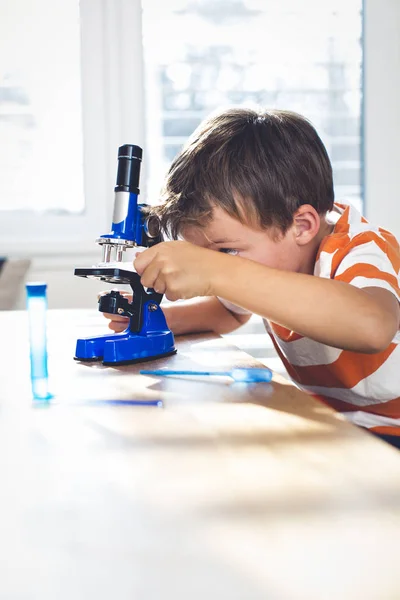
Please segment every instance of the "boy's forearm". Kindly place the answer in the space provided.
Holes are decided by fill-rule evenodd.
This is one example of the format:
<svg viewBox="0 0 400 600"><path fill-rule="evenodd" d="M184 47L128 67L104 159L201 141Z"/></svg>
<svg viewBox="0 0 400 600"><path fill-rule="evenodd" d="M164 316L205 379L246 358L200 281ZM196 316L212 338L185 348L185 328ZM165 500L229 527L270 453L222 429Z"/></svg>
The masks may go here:
<svg viewBox="0 0 400 600"><path fill-rule="evenodd" d="M217 298L213 297L204 297L177 303L168 304L162 307L169 327L175 335L212 331L219 334L225 334L235 330L242 324L248 320L250 316L242 315L235 315L225 308Z"/></svg>
<svg viewBox="0 0 400 600"><path fill-rule="evenodd" d="M273 269L239 257L223 257L231 260L214 277L212 292L246 309L298 333L325 344L345 349L363 352L376 352L381 338L380 329L393 327L393 322L386 322L378 305L368 293L343 282L302 274Z"/></svg>

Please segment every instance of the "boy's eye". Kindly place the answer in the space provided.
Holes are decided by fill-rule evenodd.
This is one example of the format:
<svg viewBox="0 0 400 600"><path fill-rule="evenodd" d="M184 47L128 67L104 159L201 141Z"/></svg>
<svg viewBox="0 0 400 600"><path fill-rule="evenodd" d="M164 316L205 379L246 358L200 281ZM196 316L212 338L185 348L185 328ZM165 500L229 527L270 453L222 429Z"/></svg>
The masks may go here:
<svg viewBox="0 0 400 600"><path fill-rule="evenodd" d="M219 251L220 252L227 254L233 255L237 255L238 254L238 250L229 248L220 248Z"/></svg>

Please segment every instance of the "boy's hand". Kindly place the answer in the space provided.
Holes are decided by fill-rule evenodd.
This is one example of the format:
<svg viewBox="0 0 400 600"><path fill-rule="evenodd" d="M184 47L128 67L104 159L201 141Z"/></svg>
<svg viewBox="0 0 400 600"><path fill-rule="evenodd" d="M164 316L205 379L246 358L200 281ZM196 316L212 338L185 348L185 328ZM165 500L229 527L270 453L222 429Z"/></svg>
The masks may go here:
<svg viewBox="0 0 400 600"><path fill-rule="evenodd" d="M116 333L120 333L126 329L129 323L129 318L127 317L116 314L103 313L104 317L110 321L108 324L109 329L110 329ZM132 295L128 292L118 290L120 294L127 298L131 303L132 299ZM111 291L110 290L102 292L98 295L98 299L103 295L107 294Z"/></svg>
<svg viewBox="0 0 400 600"><path fill-rule="evenodd" d="M161 242L136 256L134 264L136 270L141 277L141 282L144 287L153 288L156 292L164 294L170 300L187 299L200 296L213 296L212 285L212 280L220 265L227 257L214 251L200 247L184 241Z"/></svg>

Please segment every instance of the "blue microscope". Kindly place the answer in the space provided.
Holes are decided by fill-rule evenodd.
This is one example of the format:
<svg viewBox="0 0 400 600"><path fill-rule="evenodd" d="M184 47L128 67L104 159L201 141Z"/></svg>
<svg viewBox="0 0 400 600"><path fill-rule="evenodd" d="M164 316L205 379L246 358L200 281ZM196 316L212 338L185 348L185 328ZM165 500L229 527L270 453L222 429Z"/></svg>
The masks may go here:
<svg viewBox="0 0 400 600"><path fill-rule="evenodd" d="M152 360L176 353L173 334L169 329L160 306L162 295L149 288L145 290L140 281L140 276L134 271L123 268L122 258L125 249L140 246L149 247L162 241L159 221L156 217L147 215L146 204L138 204L140 168L142 157L142 149L135 145L122 145L118 152L118 165L113 218L111 233L103 235L95 241L103 247L103 261L96 267L75 269L74 274L80 277L93 278L112 284L127 284L131 286L133 296L131 301L115 290L101 296L99 302L99 311L129 317L129 325L124 332L79 339L77 341L75 358L80 361L101 361L106 365L119 365Z"/></svg>

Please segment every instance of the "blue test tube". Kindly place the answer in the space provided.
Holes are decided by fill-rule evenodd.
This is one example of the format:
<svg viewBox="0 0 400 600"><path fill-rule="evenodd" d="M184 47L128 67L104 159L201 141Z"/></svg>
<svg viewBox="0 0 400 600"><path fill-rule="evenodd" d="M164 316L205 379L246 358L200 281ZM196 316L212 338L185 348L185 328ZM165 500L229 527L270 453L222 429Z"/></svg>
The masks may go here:
<svg viewBox="0 0 400 600"><path fill-rule="evenodd" d="M47 286L45 283L26 283L28 319L29 323L30 355L32 392L34 400L47 400L52 397L48 390L47 346L46 324L47 302L46 292Z"/></svg>

